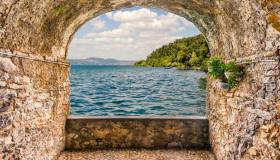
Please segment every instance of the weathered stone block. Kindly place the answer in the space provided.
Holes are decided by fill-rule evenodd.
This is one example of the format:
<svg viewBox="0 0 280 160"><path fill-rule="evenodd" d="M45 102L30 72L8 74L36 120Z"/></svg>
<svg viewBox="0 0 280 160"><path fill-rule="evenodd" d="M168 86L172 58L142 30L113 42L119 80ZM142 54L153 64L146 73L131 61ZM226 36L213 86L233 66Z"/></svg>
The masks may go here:
<svg viewBox="0 0 280 160"><path fill-rule="evenodd" d="M15 101L14 97L15 98L14 94L3 94L1 95L0 93L0 113L3 112L7 111L8 110L14 106L14 101Z"/></svg>
<svg viewBox="0 0 280 160"><path fill-rule="evenodd" d="M17 70L17 68L13 63L10 58L4 58L0 57L0 70L2 70L6 72L13 72Z"/></svg>
<svg viewBox="0 0 280 160"><path fill-rule="evenodd" d="M12 123L12 118L10 114L2 114L4 115L0 115L0 129L3 129L11 125Z"/></svg>
<svg viewBox="0 0 280 160"><path fill-rule="evenodd" d="M12 83L14 84L9 84L9 88L12 89L18 90L19 89L23 89L23 86L21 85L16 84Z"/></svg>
<svg viewBox="0 0 280 160"><path fill-rule="evenodd" d="M8 73L5 72L0 70L0 80L3 81L7 81L9 78L10 77Z"/></svg>
<svg viewBox="0 0 280 160"><path fill-rule="evenodd" d="M265 85L265 89L267 92L271 92L275 90L276 88L276 83L266 83Z"/></svg>
<svg viewBox="0 0 280 160"><path fill-rule="evenodd" d="M0 81L0 87L5 87L7 84L5 81Z"/></svg>
<svg viewBox="0 0 280 160"><path fill-rule="evenodd" d="M216 81L215 84L215 86L217 89L226 91L230 88L229 87L228 83L225 83L220 81Z"/></svg>
<svg viewBox="0 0 280 160"><path fill-rule="evenodd" d="M275 70L277 69L273 70L270 70L266 72L265 71L265 76L278 76L279 74L279 70Z"/></svg>
<svg viewBox="0 0 280 160"><path fill-rule="evenodd" d="M264 77L263 83L275 83L276 81L276 77L272 76L268 76L270 77Z"/></svg>

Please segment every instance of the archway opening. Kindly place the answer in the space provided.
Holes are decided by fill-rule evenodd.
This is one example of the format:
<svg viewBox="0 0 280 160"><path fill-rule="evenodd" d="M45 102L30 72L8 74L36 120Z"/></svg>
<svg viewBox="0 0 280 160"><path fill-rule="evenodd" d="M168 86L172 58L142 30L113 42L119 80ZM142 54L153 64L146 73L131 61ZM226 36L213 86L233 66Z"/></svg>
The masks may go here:
<svg viewBox="0 0 280 160"><path fill-rule="evenodd" d="M165 11L154 8L148 8L135 7L115 11L104 14L89 21L78 30L69 46L68 53L68 58L72 66L70 79L71 83L71 115L110 116L185 116L189 115L198 116L205 116L205 101L207 92L203 87L205 80L205 63L209 57L209 50L205 39L197 28L192 23L181 17Z"/></svg>

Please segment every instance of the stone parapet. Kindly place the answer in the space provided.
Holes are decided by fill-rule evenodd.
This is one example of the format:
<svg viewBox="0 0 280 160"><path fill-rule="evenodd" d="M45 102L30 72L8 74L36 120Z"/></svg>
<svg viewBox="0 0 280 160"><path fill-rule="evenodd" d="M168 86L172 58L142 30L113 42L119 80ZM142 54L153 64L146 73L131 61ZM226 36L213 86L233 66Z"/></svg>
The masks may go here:
<svg viewBox="0 0 280 160"><path fill-rule="evenodd" d="M204 117L71 117L67 119L66 126L66 149L71 150L99 149L122 148L144 148L148 149L169 148L209 148L208 120Z"/></svg>

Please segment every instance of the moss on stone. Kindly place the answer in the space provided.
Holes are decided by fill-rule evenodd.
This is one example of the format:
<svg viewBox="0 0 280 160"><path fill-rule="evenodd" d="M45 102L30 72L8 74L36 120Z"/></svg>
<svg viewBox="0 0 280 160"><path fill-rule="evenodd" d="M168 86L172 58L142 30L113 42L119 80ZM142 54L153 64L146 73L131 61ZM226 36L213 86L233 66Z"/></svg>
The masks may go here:
<svg viewBox="0 0 280 160"><path fill-rule="evenodd" d="M64 13L68 10L67 9L64 5L59 5L53 8L53 12L57 15L59 15Z"/></svg>

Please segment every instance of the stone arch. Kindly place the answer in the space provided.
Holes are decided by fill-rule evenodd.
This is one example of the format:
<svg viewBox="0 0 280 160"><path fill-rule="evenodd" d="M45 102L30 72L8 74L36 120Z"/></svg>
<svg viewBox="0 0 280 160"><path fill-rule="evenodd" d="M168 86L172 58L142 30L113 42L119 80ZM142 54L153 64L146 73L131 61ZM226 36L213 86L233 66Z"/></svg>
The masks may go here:
<svg viewBox="0 0 280 160"><path fill-rule="evenodd" d="M176 14L181 16L191 21L195 20L197 20L193 22L198 28L200 30L205 34L207 33L207 27L208 27L215 24L208 24L208 26L203 22L204 20L199 21L193 17L192 18L190 13L184 13L182 4L174 4L171 6L161 6L158 4L154 4L150 2L148 4L147 2L143 3L139 1L140 2L134 3L136 4L132 3L124 2L124 4L121 3L115 6L112 6L106 9L102 9L99 11L91 11L91 10L84 14L81 14L72 21L70 25L66 27L63 37L61 48L63 49L61 49L63 53L67 53L67 50L68 46L72 39L72 37L79 28L85 23L95 17L97 17L108 12L115 10L137 6L144 7L150 7L157 8Z"/></svg>
<svg viewBox="0 0 280 160"><path fill-rule="evenodd" d="M0 148L1 154L21 159L26 159L34 157L47 158L55 158L64 147L64 129L68 108L69 87L68 76L68 68L65 57L69 41L74 32L87 20L106 12L125 7L137 6L154 6L182 16L188 19L198 26L208 40L212 55L220 56L225 60L236 59L241 63L248 60L253 61L246 72L246 76L238 88L230 91L223 90L217 80L209 79L208 114L212 147L218 159L231 159L262 158L275 159L279 158L279 139L280 135L279 118L280 111L279 106L280 75L279 62L280 31L279 0L232 0L228 1L208 0L106 0L16 0L8 1L0 0L0 47L1 51L0 60L0 96L10 101L15 101L16 103L5 102L9 107L5 106L5 111L0 113L1 121L0 125L1 133L0 144L4 146ZM36 148L36 153L32 150Z"/></svg>

